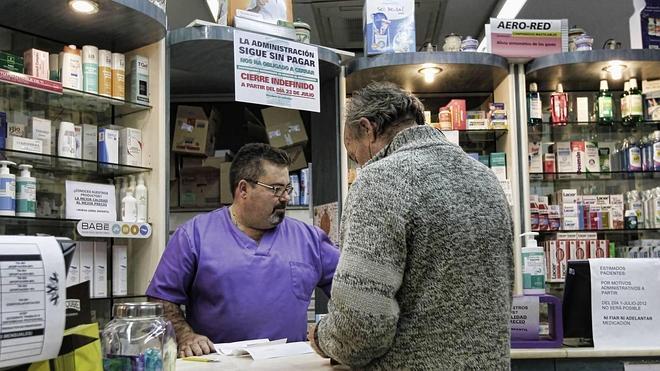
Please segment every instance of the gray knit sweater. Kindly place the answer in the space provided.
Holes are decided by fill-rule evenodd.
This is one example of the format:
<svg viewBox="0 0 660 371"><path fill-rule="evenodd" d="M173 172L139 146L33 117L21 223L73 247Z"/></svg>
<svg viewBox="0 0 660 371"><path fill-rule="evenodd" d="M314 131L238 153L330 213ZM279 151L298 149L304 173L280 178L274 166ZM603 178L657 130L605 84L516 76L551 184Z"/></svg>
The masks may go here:
<svg viewBox="0 0 660 371"><path fill-rule="evenodd" d="M329 356L355 368L368 369L455 370L472 369L495 370L509 369L509 324L513 274L512 251L513 242L510 210L498 180L488 168L466 155L461 148L451 143L437 130L427 126L418 126L403 130L363 168L350 190L341 221L341 257L334 277L328 315L320 321L317 332L320 348Z"/></svg>

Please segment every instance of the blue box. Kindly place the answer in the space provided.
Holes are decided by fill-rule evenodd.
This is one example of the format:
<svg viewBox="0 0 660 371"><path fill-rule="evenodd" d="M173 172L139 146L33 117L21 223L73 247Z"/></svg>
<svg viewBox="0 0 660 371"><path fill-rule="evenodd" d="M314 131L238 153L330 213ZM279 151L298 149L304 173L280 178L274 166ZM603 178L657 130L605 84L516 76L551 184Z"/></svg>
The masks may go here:
<svg viewBox="0 0 660 371"><path fill-rule="evenodd" d="M416 42L414 12L415 0L366 0L363 13L364 55L371 55L389 53L395 53L416 52Z"/></svg>

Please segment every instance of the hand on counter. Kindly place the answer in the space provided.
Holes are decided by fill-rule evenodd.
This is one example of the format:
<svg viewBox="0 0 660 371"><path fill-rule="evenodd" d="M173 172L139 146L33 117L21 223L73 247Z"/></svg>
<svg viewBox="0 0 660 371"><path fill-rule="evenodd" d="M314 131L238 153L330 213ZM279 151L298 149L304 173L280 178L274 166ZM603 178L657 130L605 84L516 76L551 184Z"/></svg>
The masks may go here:
<svg viewBox="0 0 660 371"><path fill-rule="evenodd" d="M308 340L312 349L321 356L325 358L328 358L328 356L324 354L320 347L318 343L317 330L318 326L319 325L315 324L309 327L308 328Z"/></svg>
<svg viewBox="0 0 660 371"><path fill-rule="evenodd" d="M181 336L178 346L178 351L179 357L183 358L184 357L199 356L215 352L214 344L205 336L197 334L190 332L191 333Z"/></svg>

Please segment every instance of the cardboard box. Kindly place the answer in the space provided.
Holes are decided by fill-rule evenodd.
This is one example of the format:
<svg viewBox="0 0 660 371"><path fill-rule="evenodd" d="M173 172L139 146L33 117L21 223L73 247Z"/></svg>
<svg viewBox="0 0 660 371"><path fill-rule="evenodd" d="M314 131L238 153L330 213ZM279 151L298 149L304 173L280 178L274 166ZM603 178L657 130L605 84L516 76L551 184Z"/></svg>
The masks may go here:
<svg viewBox="0 0 660 371"><path fill-rule="evenodd" d="M128 92L128 99L132 102L136 102L144 104L149 104L149 62L148 58L134 54L129 60L127 77L129 89Z"/></svg>
<svg viewBox="0 0 660 371"><path fill-rule="evenodd" d="M199 155L209 155L213 153L215 144L215 134L214 125L208 118L201 107L187 106L181 105L178 106L172 145L172 151L180 153Z"/></svg>
<svg viewBox="0 0 660 371"><path fill-rule="evenodd" d="M296 146L292 147L286 148L286 151L289 156L291 163L289 167L289 171L294 171L306 168L308 167L308 164L304 154L304 146Z"/></svg>
<svg viewBox="0 0 660 371"><path fill-rule="evenodd" d="M508 121L504 103L498 103L496 102L489 105L489 112L490 128L498 130L504 130L508 129Z"/></svg>
<svg viewBox="0 0 660 371"><path fill-rule="evenodd" d="M576 171L573 166L573 162L571 154L571 142L556 142L555 144L556 164L558 173L572 173Z"/></svg>
<svg viewBox="0 0 660 371"><path fill-rule="evenodd" d="M9 53L0 50L0 68L14 72L23 73L24 71L24 61L22 57Z"/></svg>
<svg viewBox="0 0 660 371"><path fill-rule="evenodd" d="M364 55L372 55L386 53L416 52L415 18L415 0L366 0L363 9Z"/></svg>
<svg viewBox="0 0 660 371"><path fill-rule="evenodd" d="M24 54L24 61L25 73L32 76L39 78L48 80L50 75L49 64L49 53L47 52L32 48L25 51Z"/></svg>
<svg viewBox="0 0 660 371"><path fill-rule="evenodd" d="M571 157L573 172L578 173L582 173L586 171L586 149L584 141L570 141L571 151Z"/></svg>
<svg viewBox="0 0 660 371"><path fill-rule="evenodd" d="M108 253L108 245L107 241L94 241L93 244L94 248L93 257L94 262L93 273L93 297L108 297L107 282L107 271L108 267L107 263Z"/></svg>
<svg viewBox="0 0 660 371"><path fill-rule="evenodd" d="M600 172L600 162L598 148L597 144L593 142L586 141L584 142L585 150L585 167L587 173L596 173Z"/></svg>
<svg viewBox="0 0 660 371"><path fill-rule="evenodd" d="M22 123L14 122L8 122L7 125L7 137L12 136L26 138L27 136L27 125Z"/></svg>
<svg viewBox="0 0 660 371"><path fill-rule="evenodd" d="M212 207L220 205L220 173L219 169L212 167L201 167L195 168L182 169L181 176L180 207Z"/></svg>
<svg viewBox="0 0 660 371"><path fill-rule="evenodd" d="M529 173L543 173L542 149L541 142L529 142L528 145L529 170Z"/></svg>
<svg viewBox="0 0 660 371"><path fill-rule="evenodd" d="M49 155L51 154L51 146L52 134L51 121L46 119L35 117L31 117L28 124L28 137L32 139L39 140L42 142L42 153Z"/></svg>
<svg viewBox="0 0 660 371"><path fill-rule="evenodd" d="M83 144L82 158L85 160L89 160L96 161L98 157L98 130L96 126L88 124L83 124L82 127L83 131L82 136Z"/></svg>
<svg viewBox="0 0 660 371"><path fill-rule="evenodd" d="M98 135L98 161L100 162L114 164L119 164L119 133L117 130L101 127L103 128L99 128Z"/></svg>
<svg viewBox="0 0 660 371"><path fill-rule="evenodd" d="M549 174L553 174L557 172L556 167L555 154L553 153L547 153L543 155L543 172Z"/></svg>
<svg viewBox="0 0 660 371"><path fill-rule="evenodd" d="M254 18L258 18L266 22L276 24L278 20L289 22L293 22L293 9L292 0L282 0L266 2L266 3L263 7L255 6L256 2L252 0L224 0L219 2L227 9L226 16L223 12L220 16L217 23L230 26L235 26L234 16L235 17L238 9L252 13Z"/></svg>
<svg viewBox="0 0 660 371"><path fill-rule="evenodd" d="M119 133L119 142L120 162L122 165L135 166L142 166L142 150L143 148L142 133L140 129L130 128L122 128Z"/></svg>
<svg viewBox="0 0 660 371"><path fill-rule="evenodd" d="M6 148L10 150L42 154L43 148L43 144L41 140L31 139L21 137L9 136L6 139Z"/></svg>
<svg viewBox="0 0 660 371"><path fill-rule="evenodd" d="M453 130L466 130L467 126L466 100L462 99L453 99L445 106L449 109L451 117L452 127Z"/></svg>
<svg viewBox="0 0 660 371"><path fill-rule="evenodd" d="M305 144L308 139L303 121L299 112L300 111L275 107L264 109L261 110L270 144L275 147L282 148Z"/></svg>

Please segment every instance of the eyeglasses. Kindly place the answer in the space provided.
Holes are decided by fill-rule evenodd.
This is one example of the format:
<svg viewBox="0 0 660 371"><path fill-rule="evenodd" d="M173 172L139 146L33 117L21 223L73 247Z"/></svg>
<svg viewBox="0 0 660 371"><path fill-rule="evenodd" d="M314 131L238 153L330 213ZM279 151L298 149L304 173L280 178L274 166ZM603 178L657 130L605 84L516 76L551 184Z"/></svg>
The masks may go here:
<svg viewBox="0 0 660 371"><path fill-rule="evenodd" d="M275 197L280 198L285 194L289 195L293 192L293 187L290 183L285 186L275 186L263 183L255 180L249 179L244 179L247 181L265 188L270 189Z"/></svg>

